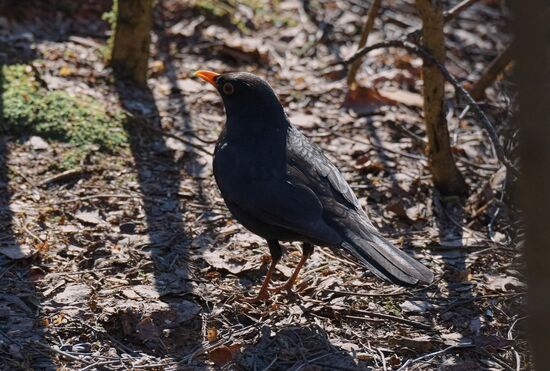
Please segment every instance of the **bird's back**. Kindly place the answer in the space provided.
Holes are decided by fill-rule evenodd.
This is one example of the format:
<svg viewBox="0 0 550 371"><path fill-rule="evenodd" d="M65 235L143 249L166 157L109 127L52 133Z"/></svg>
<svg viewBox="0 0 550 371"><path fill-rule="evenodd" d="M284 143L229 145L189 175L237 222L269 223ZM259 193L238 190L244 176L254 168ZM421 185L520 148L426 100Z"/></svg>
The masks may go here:
<svg viewBox="0 0 550 371"><path fill-rule="evenodd" d="M290 182L304 184L313 191L320 201L323 209L322 217L327 224L339 233L343 240L336 247L343 248L353 255L374 273L380 277L399 284L415 284L419 281L428 282L433 281L433 274L426 267L397 248L382 236L372 224L366 213L361 207L351 188L337 168L323 154L320 148L310 141L291 125L288 133L287 146L287 172Z"/></svg>

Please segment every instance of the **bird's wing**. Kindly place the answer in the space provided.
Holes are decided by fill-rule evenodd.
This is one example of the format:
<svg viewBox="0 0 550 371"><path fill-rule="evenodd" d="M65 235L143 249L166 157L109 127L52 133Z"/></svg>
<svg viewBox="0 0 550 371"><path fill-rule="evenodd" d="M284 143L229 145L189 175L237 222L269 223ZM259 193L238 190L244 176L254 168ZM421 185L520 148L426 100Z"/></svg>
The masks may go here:
<svg viewBox="0 0 550 371"><path fill-rule="evenodd" d="M287 144L287 159L288 165L287 170L292 182L304 184L309 187L319 196L330 196L340 203L356 211L362 211L361 207L354 193L338 169L331 163L317 146L310 141L298 130L291 126L289 130Z"/></svg>
<svg viewBox="0 0 550 371"><path fill-rule="evenodd" d="M255 183L255 192L251 192L238 202L240 208L247 213L265 223L286 229L312 242L325 245L332 245L342 242L339 234L326 224L322 217L323 207L313 191L302 185L298 185L279 179Z"/></svg>
<svg viewBox="0 0 550 371"><path fill-rule="evenodd" d="M397 248L383 237L372 224L367 215L361 208L350 187L338 170L322 153L320 149L295 129L291 127L287 143L287 175L290 182L297 185L304 185L310 188L319 199L322 205L324 218L340 235L343 240L340 246L352 254L376 275L386 280L405 285L415 284L420 281L430 283L433 279L433 273L424 266Z"/></svg>

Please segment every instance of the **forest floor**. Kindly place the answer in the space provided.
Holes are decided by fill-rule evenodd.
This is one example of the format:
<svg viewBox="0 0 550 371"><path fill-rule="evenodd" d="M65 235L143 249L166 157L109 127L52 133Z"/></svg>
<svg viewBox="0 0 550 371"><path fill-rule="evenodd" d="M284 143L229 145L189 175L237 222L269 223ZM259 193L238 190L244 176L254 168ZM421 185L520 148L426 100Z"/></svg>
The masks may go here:
<svg viewBox="0 0 550 371"><path fill-rule="evenodd" d="M369 54L359 74L361 94L346 98L345 70L333 64L354 52L367 8L361 1L303 1L294 0L229 2L163 0L156 7L149 90L142 90L113 80L103 61L110 26L100 16L109 9L110 1L8 3L0 18L1 101L0 180L0 369L141 369L344 370L367 369L517 370L529 368L530 360L523 329L525 290L521 259L521 232L512 203L514 186L496 159L489 141L471 112L461 117L464 106L448 87L448 120L455 157L471 191L464 199L443 197L433 190L425 153L426 137L422 119L421 60L398 49L380 50ZM224 123L223 104L214 90L191 76L196 69L253 72L267 79L278 93L292 122L323 148L342 171L382 234L435 271L436 281L427 287L401 288L381 281L348 259L325 248L318 248L306 265L295 292L276 294L266 303L248 304L239 297L256 294L269 262L265 241L248 232L230 217L213 179L210 154ZM496 1L481 1L447 24L448 68L463 84L476 82L485 66L509 43L506 14ZM411 1L385 1L368 43L402 37L420 25ZM482 106L503 139L515 137L511 117L515 86L505 78L489 90ZM299 244L286 244L286 253L273 279L281 283L288 278L300 255ZM504 144L513 158L513 140Z"/></svg>

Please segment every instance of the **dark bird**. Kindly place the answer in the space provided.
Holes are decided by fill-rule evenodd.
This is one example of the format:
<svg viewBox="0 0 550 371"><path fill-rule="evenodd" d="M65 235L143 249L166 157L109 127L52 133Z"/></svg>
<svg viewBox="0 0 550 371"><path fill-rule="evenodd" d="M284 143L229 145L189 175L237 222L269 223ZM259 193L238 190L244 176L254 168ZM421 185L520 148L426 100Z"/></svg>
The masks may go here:
<svg viewBox="0 0 550 371"><path fill-rule="evenodd" d="M325 156L320 148L311 142L295 127L290 123L276 94L266 81L250 73L230 73L222 74L201 70L194 74L213 85L222 97L226 113L226 124L216 144L213 163L215 179L228 208L236 219L249 230L267 240L272 260L263 284L255 300L264 300L269 297L268 292L292 288L300 270L313 251L313 245L327 246L334 250L344 250L350 253L364 266L379 277L397 284L407 286L421 282L432 283L434 274L423 265L396 247L382 236L372 224L347 182L339 171ZM272 273L283 253L278 241L302 241L303 252L300 262L286 284L276 289L268 289Z"/></svg>

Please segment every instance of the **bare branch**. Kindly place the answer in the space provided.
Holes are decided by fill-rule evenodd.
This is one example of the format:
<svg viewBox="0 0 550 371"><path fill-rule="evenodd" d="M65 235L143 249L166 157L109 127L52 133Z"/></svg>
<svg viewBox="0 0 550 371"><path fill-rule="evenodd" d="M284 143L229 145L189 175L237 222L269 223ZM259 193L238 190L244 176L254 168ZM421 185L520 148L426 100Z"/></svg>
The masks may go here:
<svg viewBox="0 0 550 371"><path fill-rule="evenodd" d="M515 175L519 175L519 172L505 154L504 149L500 143L496 131L488 118L473 98L451 74L448 70L429 53L424 49L406 40L389 40L365 47L358 51L348 59L337 64L350 64L362 57L371 51L378 49L392 47L403 48L410 52L419 56L429 63L431 63L438 67L447 81L461 94L475 114L477 115L482 126L487 132L495 150L498 160L505 165L508 170Z"/></svg>
<svg viewBox="0 0 550 371"><path fill-rule="evenodd" d="M465 0L449 10L444 12L443 17L444 15L444 21L445 23L453 19L463 11L467 9L476 2L479 0ZM415 42L419 42L421 35L421 29L416 29L406 34L406 39Z"/></svg>
<svg viewBox="0 0 550 371"><path fill-rule="evenodd" d="M358 49L363 48L366 44L370 33L373 27L375 19L378 13L379 7L380 9L381 0L374 0L368 11L367 15L367 19L362 32L360 40L358 45ZM347 79L348 85L351 89L355 82L356 75L359 69L361 64L361 60L359 59L353 63L350 68Z"/></svg>
<svg viewBox="0 0 550 371"><path fill-rule="evenodd" d="M486 89L494 83L498 76L510 63L512 61L513 55L512 51L514 47L513 43L512 43L506 47L504 51L495 58L485 70L480 79L468 90L474 99L478 100L483 98Z"/></svg>
<svg viewBox="0 0 550 371"><path fill-rule="evenodd" d="M463 1L455 6L449 10L444 12L444 18L445 22L446 22L454 18L463 11L465 10L478 1L479 0L463 0Z"/></svg>

